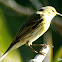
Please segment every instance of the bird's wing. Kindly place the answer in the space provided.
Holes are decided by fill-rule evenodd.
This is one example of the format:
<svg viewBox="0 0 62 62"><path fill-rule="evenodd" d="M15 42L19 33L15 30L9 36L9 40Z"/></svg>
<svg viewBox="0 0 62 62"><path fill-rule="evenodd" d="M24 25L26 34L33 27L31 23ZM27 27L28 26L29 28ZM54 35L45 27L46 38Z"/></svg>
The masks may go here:
<svg viewBox="0 0 62 62"><path fill-rule="evenodd" d="M16 40L23 38L25 36L35 29L38 24L42 22L43 18L42 20L40 14L34 14L30 16L26 21L27 22L23 24L20 29L17 35L16 36Z"/></svg>

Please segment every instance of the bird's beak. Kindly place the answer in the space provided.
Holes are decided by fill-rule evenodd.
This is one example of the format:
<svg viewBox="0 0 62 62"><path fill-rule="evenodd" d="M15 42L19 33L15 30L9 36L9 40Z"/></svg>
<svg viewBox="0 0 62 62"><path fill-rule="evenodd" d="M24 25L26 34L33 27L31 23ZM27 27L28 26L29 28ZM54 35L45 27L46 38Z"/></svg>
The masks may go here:
<svg viewBox="0 0 62 62"><path fill-rule="evenodd" d="M57 14L57 15L62 16L62 14L58 13Z"/></svg>

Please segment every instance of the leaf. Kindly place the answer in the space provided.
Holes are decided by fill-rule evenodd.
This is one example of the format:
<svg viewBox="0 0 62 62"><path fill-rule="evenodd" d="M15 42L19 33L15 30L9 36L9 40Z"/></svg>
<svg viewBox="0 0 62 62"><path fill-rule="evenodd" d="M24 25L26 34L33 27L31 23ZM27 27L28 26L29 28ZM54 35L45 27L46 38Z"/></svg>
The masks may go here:
<svg viewBox="0 0 62 62"><path fill-rule="evenodd" d="M54 62L62 62L62 61L61 61L62 60L62 46L57 51L54 57ZM60 60L61 59L61 60Z"/></svg>
<svg viewBox="0 0 62 62"><path fill-rule="evenodd" d="M4 53L7 49L11 43L13 39L12 38L11 34L9 30L9 28L6 23L6 18L5 18L3 10L2 10L0 6L0 55L1 57L2 53ZM6 61L13 62L21 62L21 58L20 54L18 50L14 50L14 51L9 53L2 61L3 62L8 62Z"/></svg>

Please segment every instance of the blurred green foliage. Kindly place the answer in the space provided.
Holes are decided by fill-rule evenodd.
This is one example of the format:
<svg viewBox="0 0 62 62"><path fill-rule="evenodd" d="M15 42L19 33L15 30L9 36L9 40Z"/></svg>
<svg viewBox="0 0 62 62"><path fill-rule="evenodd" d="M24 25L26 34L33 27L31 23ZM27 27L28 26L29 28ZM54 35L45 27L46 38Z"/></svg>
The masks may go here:
<svg viewBox="0 0 62 62"><path fill-rule="evenodd" d="M0 48L1 52L3 52L4 53L11 43L14 38L20 27L21 26L28 16L24 15L21 14L21 15L16 12L9 7L5 6L4 4L0 3ZM53 56L53 61L56 62L57 60L57 58L62 58L62 56L59 55L62 55L61 51L62 53L62 46L61 48L62 44L62 37L57 30L55 31L54 32L55 27L54 26L52 30L52 25L51 28L48 30L51 30L52 34L53 43L54 47L53 54L54 58ZM29 48L24 45L22 46L15 51L19 50L18 51L18 54L19 52L21 57L22 55L22 61L24 62L28 62L29 60L35 56L35 52L34 54ZM49 4L46 5L49 5L54 6L57 10L58 12L62 13L62 1L60 0L48 0ZM24 7L28 7L33 8L36 12L36 9L29 0L15 0L18 4L24 6ZM43 37L44 35L37 40L37 42L36 42L33 43L38 43L38 44L42 42L38 42L39 41L42 41L43 44ZM43 4L43 6L46 6L43 2L45 2L45 0L43 1L44 0L39 0L41 4L42 2ZM34 49L38 49L38 47L37 47ZM20 62L21 62L21 60L19 61ZM19 58L21 58L20 56Z"/></svg>
<svg viewBox="0 0 62 62"><path fill-rule="evenodd" d="M8 31L8 26L7 26L4 14L0 6L0 44L2 47L2 49L6 50L8 47L11 40L12 42L11 38L10 31ZM5 43L6 43L6 44L5 45ZM5 47L5 48L4 49L4 47Z"/></svg>
<svg viewBox="0 0 62 62"><path fill-rule="evenodd" d="M1 57L1 53L4 53L7 49L11 43L13 39L12 38L11 31L10 33L9 28L6 22L7 22L3 11L0 6L0 53L1 51L0 55ZM20 62L21 60L20 53L18 53L18 49L16 52L16 50L12 52L8 55L5 57L7 58L7 60L5 59L1 62L8 62L6 61L12 62L16 61L14 62ZM9 61L9 59L10 58L13 60L11 61L12 60ZM18 58L17 59L17 60L14 59ZM6 57L9 56L9 58L8 57ZM14 55L14 53L15 53L15 54Z"/></svg>

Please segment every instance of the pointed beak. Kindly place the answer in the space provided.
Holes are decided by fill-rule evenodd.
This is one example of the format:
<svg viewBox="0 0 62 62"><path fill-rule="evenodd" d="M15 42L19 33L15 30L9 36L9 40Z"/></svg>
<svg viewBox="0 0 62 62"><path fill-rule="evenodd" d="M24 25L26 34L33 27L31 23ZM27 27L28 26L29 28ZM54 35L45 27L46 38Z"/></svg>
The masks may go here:
<svg viewBox="0 0 62 62"><path fill-rule="evenodd" d="M58 13L57 14L57 15L62 16L62 14Z"/></svg>

